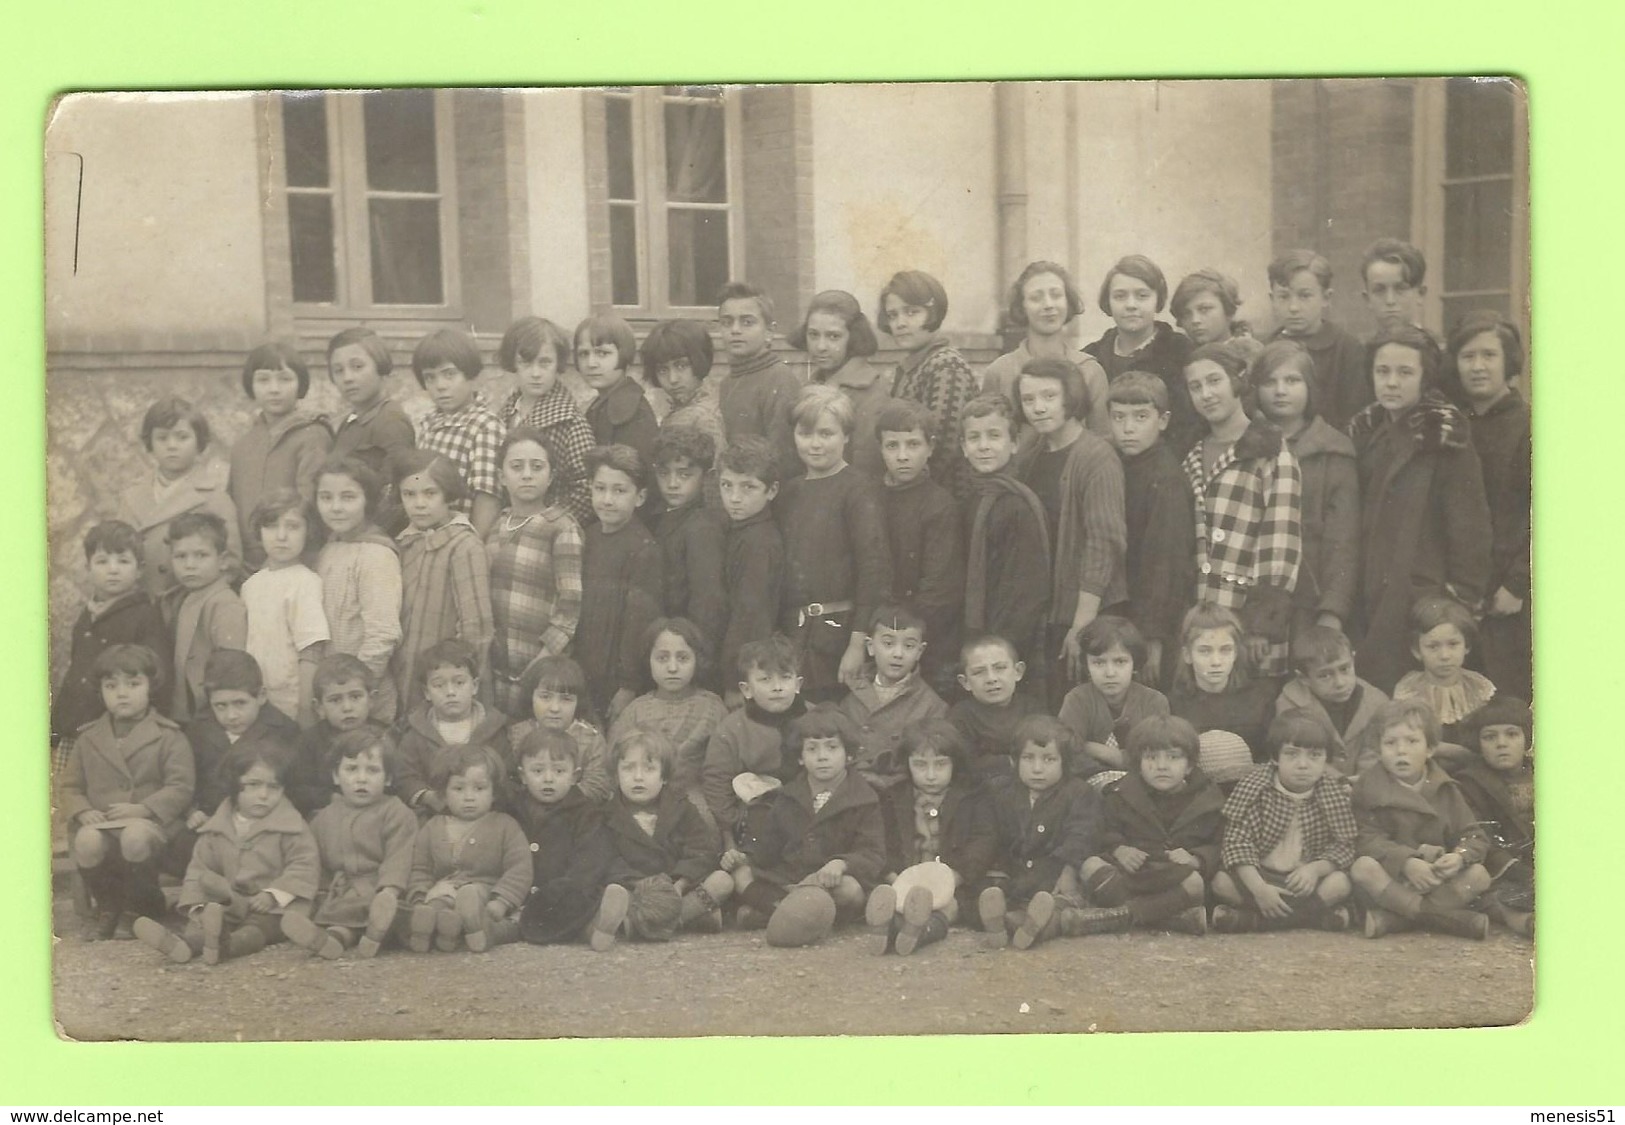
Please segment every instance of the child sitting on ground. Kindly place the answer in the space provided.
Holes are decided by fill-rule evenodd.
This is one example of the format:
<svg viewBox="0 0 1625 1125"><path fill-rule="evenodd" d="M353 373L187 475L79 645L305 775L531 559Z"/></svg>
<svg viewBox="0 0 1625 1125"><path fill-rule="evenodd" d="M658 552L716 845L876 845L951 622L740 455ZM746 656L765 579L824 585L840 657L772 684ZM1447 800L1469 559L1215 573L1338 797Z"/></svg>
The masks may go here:
<svg viewBox="0 0 1625 1125"><path fill-rule="evenodd" d="M1169 695L1170 712L1192 723L1201 738L1197 766L1226 792L1259 761L1265 760L1264 740L1277 691L1274 681L1250 678L1243 659L1244 634L1240 620L1229 609L1200 603L1187 612L1181 631L1181 663Z"/></svg>
<svg viewBox="0 0 1625 1125"><path fill-rule="evenodd" d="M568 656L548 656L533 662L521 686L521 694L531 699L532 717L515 723L508 729L510 745L516 748L538 727L558 731L569 736L576 743L579 769L577 783L582 793L592 801L607 801L615 790L608 765L608 750L604 737L589 718L591 708L582 706L589 701L585 678L579 664Z"/></svg>
<svg viewBox="0 0 1625 1125"><path fill-rule="evenodd" d="M1376 762L1375 744L1367 735L1372 718L1389 699L1383 692L1357 676L1351 643L1341 631L1325 626L1312 626L1293 639L1291 651L1296 676L1284 685L1275 705L1278 713L1301 708L1323 720L1335 736L1329 755L1329 767L1335 772L1350 778Z"/></svg>
<svg viewBox="0 0 1625 1125"><path fill-rule="evenodd" d="M860 733L853 766L876 789L885 789L907 778L909 769L897 747L906 733L922 722L946 718L948 707L918 673L927 645L925 619L905 605L882 605L875 610L866 624L868 632L866 647L874 663L875 676L853 689L839 705Z"/></svg>
<svg viewBox="0 0 1625 1125"><path fill-rule="evenodd" d="M979 781L1010 777L1014 773L1013 750L1020 747L1012 741L1017 727L1028 716L1044 713L1041 703L1016 688L1027 671L1014 645L999 635L985 634L969 636L961 650L959 685L970 693L970 698L957 701L950 709L947 717L963 733L969 746L970 773Z"/></svg>
<svg viewBox="0 0 1625 1125"><path fill-rule="evenodd" d="M739 667L743 645L766 640L774 634L781 610L785 561L784 539L769 505L778 493L780 477L772 444L764 437L750 435L732 440L718 457L718 484L722 507L727 517L723 585L727 622L720 649L720 674L727 678ZM737 689L727 687L723 699L732 711L743 701Z"/></svg>
<svg viewBox="0 0 1625 1125"><path fill-rule="evenodd" d="M372 717L375 684L370 670L355 656L339 654L328 656L318 665L312 682L316 705L317 722L302 734L300 756L287 781L288 797L308 820L332 800L333 790L331 753L334 741L343 734L364 729L383 735L387 728ZM391 781L398 766L391 761Z"/></svg>
<svg viewBox="0 0 1625 1125"><path fill-rule="evenodd" d="M722 832L724 852L744 850L757 837L771 801L768 797L798 774L801 766L795 753L790 750L786 727L807 710L800 696L799 652L788 638L776 634L766 639L747 643L739 650L738 687L744 706L725 715L708 743L702 771L702 790L713 817Z"/></svg>
<svg viewBox="0 0 1625 1125"><path fill-rule="evenodd" d="M1079 635L1089 679L1066 693L1058 718L1071 728L1082 748L1082 756L1073 769L1081 777L1102 769L1120 771L1129 767L1125 752L1130 731L1143 719L1169 715L1168 700L1159 692L1136 681L1135 675L1147 660L1146 645L1138 629L1126 619L1109 615L1095 618Z"/></svg>
<svg viewBox="0 0 1625 1125"><path fill-rule="evenodd" d="M1473 615L1457 601L1444 595L1428 595L1418 599L1411 611L1412 653L1423 667L1402 677L1395 686L1393 699L1419 699L1428 703L1441 723L1443 740L1438 753L1447 763L1458 764L1471 760L1473 752L1467 745L1461 727L1463 720L1490 700L1496 689L1486 676L1463 667L1466 658L1476 645L1479 633Z"/></svg>
<svg viewBox="0 0 1625 1125"><path fill-rule="evenodd" d="M174 688L167 714L182 725L208 706L203 688L204 672L209 656L218 649L244 650L247 638L247 614L243 602L229 584L225 569L227 542L226 525L219 516L202 511L183 514L171 522L166 536L170 551L170 566L178 585L163 598L164 618L173 626Z"/></svg>
<svg viewBox="0 0 1625 1125"><path fill-rule="evenodd" d="M479 683L477 654L466 644L453 638L440 641L422 653L418 662L418 681L423 705L410 710L399 735L397 789L403 800L423 817L447 811L440 801L441 787L432 783L436 759L443 748L461 746L490 747L501 755L507 752L506 716L476 699Z"/></svg>
<svg viewBox="0 0 1625 1125"><path fill-rule="evenodd" d="M1495 882L1483 901L1491 918L1524 937L1534 936L1534 877L1535 855L1532 749L1532 712L1523 700L1499 694L1463 721L1463 735L1479 754L1454 774L1470 807L1479 818L1491 843L1484 861Z"/></svg>
<svg viewBox="0 0 1625 1125"><path fill-rule="evenodd" d="M600 804L584 795L576 783L580 772L578 746L567 733L541 725L518 742L516 753L519 777L524 791L517 805L517 816L531 845L531 889L520 916L520 934L527 943L548 944L589 939L615 854Z"/></svg>

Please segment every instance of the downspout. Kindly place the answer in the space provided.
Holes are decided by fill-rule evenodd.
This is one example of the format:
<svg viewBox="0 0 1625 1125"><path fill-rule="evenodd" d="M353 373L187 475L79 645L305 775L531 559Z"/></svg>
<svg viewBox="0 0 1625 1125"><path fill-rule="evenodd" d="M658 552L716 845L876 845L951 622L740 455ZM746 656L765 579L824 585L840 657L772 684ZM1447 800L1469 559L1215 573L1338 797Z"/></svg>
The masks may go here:
<svg viewBox="0 0 1625 1125"><path fill-rule="evenodd" d="M1025 123L1025 84L1003 81L995 86L996 113L997 203L1000 276L996 279L995 292L1002 293L1015 279L1028 259L1027 219L1028 200ZM1005 313L1001 310L998 326L1007 351L1013 348L1024 333L1006 322Z"/></svg>

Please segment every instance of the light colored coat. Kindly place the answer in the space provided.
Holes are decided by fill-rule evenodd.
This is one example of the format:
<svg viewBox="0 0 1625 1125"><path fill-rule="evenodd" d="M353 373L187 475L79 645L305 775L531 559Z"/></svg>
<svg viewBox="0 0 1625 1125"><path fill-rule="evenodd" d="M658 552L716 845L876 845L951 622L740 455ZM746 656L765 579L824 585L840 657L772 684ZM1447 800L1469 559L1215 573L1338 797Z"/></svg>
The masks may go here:
<svg viewBox="0 0 1625 1125"><path fill-rule="evenodd" d="M114 735L111 718L106 714L79 729L60 781L58 812L67 822L89 810L104 810L114 803L139 803L150 809L154 823L169 837L173 837L191 803L195 781L193 755L189 744L178 724L152 710L121 740Z"/></svg>
<svg viewBox="0 0 1625 1125"><path fill-rule="evenodd" d="M166 536L169 523L177 516L194 511L209 512L222 518L227 530L228 571L239 567L243 554L238 511L227 490L228 467L224 462L209 460L198 464L159 499L153 478L137 481L120 493L116 518L130 524L141 537L143 550L143 576L148 592L156 599L176 584L170 566L170 551Z"/></svg>

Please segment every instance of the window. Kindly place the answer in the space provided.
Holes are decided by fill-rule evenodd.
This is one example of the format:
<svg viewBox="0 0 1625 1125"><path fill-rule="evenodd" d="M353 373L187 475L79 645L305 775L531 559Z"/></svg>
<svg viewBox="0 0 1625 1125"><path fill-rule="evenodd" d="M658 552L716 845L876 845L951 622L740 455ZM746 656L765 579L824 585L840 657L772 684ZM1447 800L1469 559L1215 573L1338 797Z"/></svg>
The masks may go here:
<svg viewBox="0 0 1625 1125"><path fill-rule="evenodd" d="M611 88L603 93L603 154L608 253L608 298L615 307L655 314L712 307L716 293L732 275L739 245L738 108L736 98L715 86L669 86L657 88Z"/></svg>
<svg viewBox="0 0 1625 1125"><path fill-rule="evenodd" d="M450 229L454 208L449 102L437 91L404 89L348 93L286 93L279 97L293 304L298 315L423 315L427 310L451 311L457 300L455 243Z"/></svg>

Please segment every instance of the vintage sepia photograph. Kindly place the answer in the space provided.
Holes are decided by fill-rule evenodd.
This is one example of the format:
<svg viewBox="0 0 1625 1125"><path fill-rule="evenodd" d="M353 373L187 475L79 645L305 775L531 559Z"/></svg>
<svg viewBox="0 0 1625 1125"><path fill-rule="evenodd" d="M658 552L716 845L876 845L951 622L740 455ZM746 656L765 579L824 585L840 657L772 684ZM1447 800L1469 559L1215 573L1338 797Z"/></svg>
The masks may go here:
<svg viewBox="0 0 1625 1125"><path fill-rule="evenodd" d="M1508 76L71 93L56 102L44 135L53 1001L58 1034L70 1040L257 1041L1375 1029L1510 1026L1535 1011L1528 106Z"/></svg>

